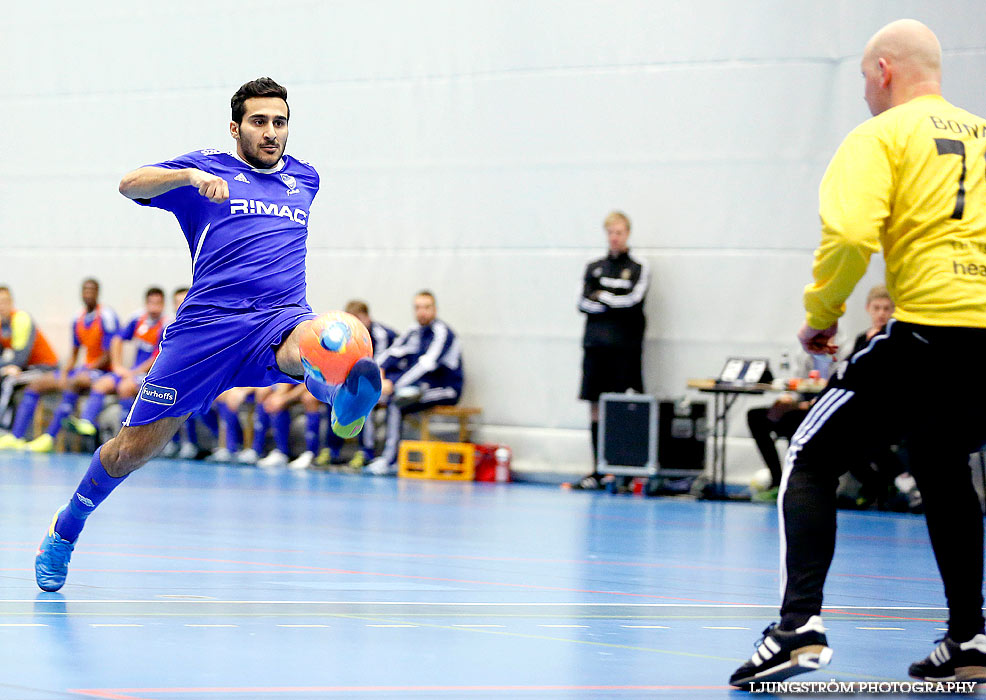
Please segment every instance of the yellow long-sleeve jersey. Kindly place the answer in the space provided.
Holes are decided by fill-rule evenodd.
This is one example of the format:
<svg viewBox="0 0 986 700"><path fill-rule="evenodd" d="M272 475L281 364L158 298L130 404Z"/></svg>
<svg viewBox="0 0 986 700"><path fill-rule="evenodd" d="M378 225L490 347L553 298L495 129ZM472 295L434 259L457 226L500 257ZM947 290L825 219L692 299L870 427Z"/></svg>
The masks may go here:
<svg viewBox="0 0 986 700"><path fill-rule="evenodd" d="M865 271L871 255L882 247L886 262L886 284L896 306L894 317L902 321L935 326L986 327L986 120L954 106L938 95L915 97L864 122L846 137L828 166L820 187L821 244L815 253L813 269L814 282L806 287L804 297L808 325L816 329L828 328L845 312L845 301Z"/></svg>

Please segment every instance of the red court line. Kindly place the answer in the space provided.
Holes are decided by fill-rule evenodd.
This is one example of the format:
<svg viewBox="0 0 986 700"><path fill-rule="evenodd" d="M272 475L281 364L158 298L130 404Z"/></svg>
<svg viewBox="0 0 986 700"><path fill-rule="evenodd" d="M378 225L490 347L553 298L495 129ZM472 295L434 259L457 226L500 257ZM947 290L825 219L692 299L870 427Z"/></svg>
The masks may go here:
<svg viewBox="0 0 986 700"><path fill-rule="evenodd" d="M100 573L164 574L227 574L244 575L260 573L271 574L304 574L312 572L307 570L287 569L282 570L268 569L259 570L201 569L122 569L88 568L72 567L73 572ZM920 577L900 577L860 574L835 574L830 573L829 577L855 578L909 582L921 582L940 583L940 579ZM712 571L730 571L736 573L765 573L776 574L776 570L761 570L724 567L690 567L694 568L706 568ZM25 573L31 573L32 569L28 567L0 567L0 572ZM385 576L394 574L371 574ZM493 584L497 585L516 585L514 584ZM642 594L624 594L628 595L644 595Z"/></svg>
<svg viewBox="0 0 986 700"><path fill-rule="evenodd" d="M312 573L321 573L406 579L486 586L575 593L589 593L628 597L730 605L739 604L734 601L711 600L637 593L540 585L452 578L405 574L339 569L298 565L287 565L280 563L258 562L221 559L147 554L141 553L99 552L101 556L136 558L145 558L214 563L248 566L270 567L275 570L279 569ZM269 568L255 573L273 573ZM120 569L119 572L131 572L127 569Z"/></svg>
<svg viewBox="0 0 986 700"><path fill-rule="evenodd" d="M838 537L843 540L888 542L906 545L930 545L925 530L923 536L917 537L903 537L895 535L881 535L840 532ZM662 520L660 525L670 528L679 527L689 529L693 529L697 527L707 527L701 522L697 522L677 520L666 521ZM777 527L737 527L730 531L737 532L777 535L778 531ZM36 547L36 542L21 542L0 540L0 546L9 545L31 547ZM587 516L591 517L638 522L642 519L616 515L608 516ZM256 548L247 551L288 551L290 550ZM644 519L644 523L649 525L650 520ZM417 556L442 556L422 554ZM158 545L158 547L167 547L167 545Z"/></svg>
<svg viewBox="0 0 986 700"><path fill-rule="evenodd" d="M680 691L703 690L728 690L731 686L721 685L698 686L682 685L511 685L455 686L423 685L419 686L310 686L288 687L198 687L96 689L68 689L69 692L107 700L153 700L148 698L134 696L133 693L161 695L180 694L227 694L350 693L436 692L445 693L470 692L599 691Z"/></svg>
<svg viewBox="0 0 986 700"><path fill-rule="evenodd" d="M748 573L777 574L777 568L765 568L655 562L636 562L520 557L507 557L390 552L316 551L317 555L347 557L474 561L580 565L587 566L604 566L653 569L670 569ZM830 577L939 583L941 579L934 577L916 577L830 572ZM196 551L230 551L231 547L208 547L169 545L141 545L141 549ZM257 553L310 555L306 550L283 548L258 548L234 547L236 551ZM37 544L27 543L0 542L0 551L19 551L30 548L32 552ZM89 545L94 552L111 548L119 549L137 545L121 544ZM21 570L9 568L0 570L8 571Z"/></svg>
<svg viewBox="0 0 986 700"><path fill-rule="evenodd" d="M72 571L76 573L82 572L89 573L117 573L140 574L230 574L241 575L262 573L267 574L291 574L304 575L312 572L293 570L238 570L216 569L203 570L187 569L168 569L164 570L146 569L112 569L72 567ZM32 569L25 567L9 567L7 568L0 568L0 572L13 572L30 573Z"/></svg>
<svg viewBox="0 0 986 700"><path fill-rule="evenodd" d="M142 698L132 695L125 695L106 690L97 689L93 690L77 689L68 689L67 692L105 700L154 700L150 698Z"/></svg>
<svg viewBox="0 0 986 700"><path fill-rule="evenodd" d="M823 613L830 614L843 615L857 617L877 618L891 620L921 621L934 622L943 622L941 618L936 619L915 617L910 617L894 615L883 615L871 613L858 612L835 609L823 608Z"/></svg>

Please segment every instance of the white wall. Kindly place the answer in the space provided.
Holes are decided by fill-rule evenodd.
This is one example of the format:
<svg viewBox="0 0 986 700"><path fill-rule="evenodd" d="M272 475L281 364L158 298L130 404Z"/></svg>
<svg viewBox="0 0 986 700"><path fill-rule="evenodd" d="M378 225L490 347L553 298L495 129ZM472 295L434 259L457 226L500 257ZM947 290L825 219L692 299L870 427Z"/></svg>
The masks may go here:
<svg viewBox="0 0 986 700"><path fill-rule="evenodd" d="M520 463L578 471L588 451L585 406L577 401L582 320L574 305L584 262L605 252L601 220L614 207L633 218L632 248L652 263L653 285L647 300L646 386L661 396L683 395L686 378L714 374L729 354L768 354L791 348L818 230L816 192L826 162L845 133L866 116L858 64L864 42L881 24L904 15L922 19L938 32L945 50L945 93L957 103L986 114L986 30L981 1L659 2L655 0L362 0L204 3L182 0L163 3L93 2L58 6L21 3L6 5L0 45L6 125L0 181L0 275L64 351L82 277L94 275L103 281L105 300L123 315L139 305L145 286L186 284L190 266L182 237L169 214L136 208L115 192L120 175L133 167L206 146L228 147L228 98L241 82L267 74L288 86L292 113L290 151L313 162L322 174L322 190L311 213L308 297L316 309L338 308L350 297L365 297L377 318L403 328L411 321L410 298L422 286L435 290L441 315L462 336L468 376L467 401L483 406L486 437L513 443ZM877 264L851 300L845 327L852 331L865 327L861 296L883 274ZM737 450L739 472L754 464ZM734 434L743 442L746 428L736 419Z"/></svg>

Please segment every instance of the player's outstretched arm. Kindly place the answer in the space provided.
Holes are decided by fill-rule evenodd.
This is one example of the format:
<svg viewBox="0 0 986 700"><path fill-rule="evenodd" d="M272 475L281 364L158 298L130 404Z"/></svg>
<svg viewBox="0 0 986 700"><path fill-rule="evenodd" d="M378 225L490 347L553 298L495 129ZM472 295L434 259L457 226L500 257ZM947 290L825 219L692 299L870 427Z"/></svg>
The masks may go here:
<svg viewBox="0 0 986 700"><path fill-rule="evenodd" d="M119 185L119 192L130 199L149 199L179 187L190 186L195 187L202 196L216 203L225 202L229 197L228 185L224 179L195 168L171 169L152 166L147 166L136 169L124 176Z"/></svg>
<svg viewBox="0 0 986 700"><path fill-rule="evenodd" d="M838 322L833 323L832 325L824 329L817 329L811 326L806 322L799 331L797 336L804 350L811 355L830 355L834 356L838 350L838 345L832 342L832 339L836 334L838 330Z"/></svg>

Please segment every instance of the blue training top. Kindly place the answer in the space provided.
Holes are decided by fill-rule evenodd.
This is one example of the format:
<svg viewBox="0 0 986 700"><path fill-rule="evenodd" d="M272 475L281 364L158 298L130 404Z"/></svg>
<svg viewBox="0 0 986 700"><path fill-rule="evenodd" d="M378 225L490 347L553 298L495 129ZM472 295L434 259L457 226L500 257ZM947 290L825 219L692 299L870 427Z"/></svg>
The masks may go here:
<svg viewBox="0 0 986 700"><path fill-rule="evenodd" d="M285 155L280 166L265 170L255 169L231 153L215 149L205 149L152 165L170 169L195 168L223 178L228 183L230 198L221 204L212 203L191 186L179 187L148 200L134 200L141 204L167 210L175 215L187 240L192 260L192 283L181 308L181 317L223 315L231 311L269 309L292 305L307 306L305 272L306 243L309 211L319 186L319 174L306 162Z"/></svg>

